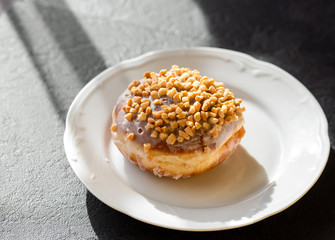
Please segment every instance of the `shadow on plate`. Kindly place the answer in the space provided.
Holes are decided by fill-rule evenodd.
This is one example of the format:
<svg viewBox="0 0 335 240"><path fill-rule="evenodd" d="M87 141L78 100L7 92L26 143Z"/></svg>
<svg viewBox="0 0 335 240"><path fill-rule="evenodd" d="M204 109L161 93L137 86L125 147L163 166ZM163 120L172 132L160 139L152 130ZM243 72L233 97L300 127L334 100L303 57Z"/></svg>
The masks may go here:
<svg viewBox="0 0 335 240"><path fill-rule="evenodd" d="M326 234L328 230L334 229L333 219L334 213L333 204L335 200L334 190L335 186L333 179L333 174L335 167L335 161L329 161L326 168L320 179L312 189L299 201L288 209L262 221L245 227L223 231L211 232L192 232L178 231L157 227L134 219L109 207L103 203L88 191L86 195L86 203L88 215L93 229L99 239L136 239L154 239L232 239L272 239L277 240L285 238L290 239L318 239L322 234ZM333 160L335 156L335 151L331 149L329 160ZM278 227L284 230L278 235ZM318 213L322 210L322 214Z"/></svg>
<svg viewBox="0 0 335 240"><path fill-rule="evenodd" d="M177 180L166 178L158 178L150 173L141 171L127 160L123 157L124 167L122 178L136 191L145 197L158 209L169 214L177 215L181 218L199 222L234 221L239 220L244 217L250 218L260 211L264 210L270 201L275 185L270 185L269 180L264 168L240 145L231 157L221 164L214 168L204 173L194 177ZM228 207L226 212L216 220L213 216L200 214L197 216L195 211L190 211L190 209L208 208L211 212L218 207ZM247 208L235 209L231 205L248 200L251 205L243 205Z"/></svg>

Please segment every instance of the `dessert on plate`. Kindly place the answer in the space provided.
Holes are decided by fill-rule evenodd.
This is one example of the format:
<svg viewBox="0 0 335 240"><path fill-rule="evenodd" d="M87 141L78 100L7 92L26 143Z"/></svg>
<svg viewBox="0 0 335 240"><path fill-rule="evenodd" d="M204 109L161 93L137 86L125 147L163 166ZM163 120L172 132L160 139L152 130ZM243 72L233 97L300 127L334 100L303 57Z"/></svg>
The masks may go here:
<svg viewBox="0 0 335 240"><path fill-rule="evenodd" d="M194 176L212 168L226 159L234 152L245 133L243 126L244 121L243 113L245 109L241 104L242 100L235 98L234 94L220 82L206 76L201 76L199 71L173 65L170 70L163 69L158 73L145 71L143 79L134 81L130 83L127 90L120 95L114 109L111 130L114 143L125 157L143 170L147 170L160 177L170 177L176 179Z"/></svg>

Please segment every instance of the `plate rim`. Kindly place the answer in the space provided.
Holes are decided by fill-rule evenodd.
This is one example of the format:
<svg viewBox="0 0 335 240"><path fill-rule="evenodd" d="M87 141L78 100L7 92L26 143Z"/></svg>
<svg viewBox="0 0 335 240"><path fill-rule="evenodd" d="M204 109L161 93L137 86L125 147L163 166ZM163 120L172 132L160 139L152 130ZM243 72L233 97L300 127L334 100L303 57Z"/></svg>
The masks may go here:
<svg viewBox="0 0 335 240"><path fill-rule="evenodd" d="M66 156L71 167L79 179L91 193L101 201L108 206L133 218L145 223L165 228L177 230L190 231L215 231L233 229L253 224L283 211L290 207L298 201L313 187L320 177L326 166L329 158L330 148L330 142L328 132L328 121L322 108L314 96L302 83L289 73L275 65L274 64L257 59L245 53L221 48L207 47L193 47L189 48L176 48L161 50L151 51L133 58L128 59L104 70L96 76L84 86L76 96L71 104L66 117L64 134L63 139L64 147ZM190 52L197 52L198 54L211 53L216 53L222 55L229 54L234 55L250 63L254 62L257 65L262 65L287 76L289 78L281 78L281 80L287 82L291 88L293 84L298 85L301 90L310 97L318 110L319 123L321 123L319 135L323 147L320 153L320 159L324 159L323 166L315 176L314 181L301 195L296 197L295 200L287 204L277 211L270 212L262 217L249 221L243 224L237 224L233 226L212 228L200 228L202 229L187 227L173 227L162 224L156 223L152 221L148 221L127 211L114 206L101 197L94 194L95 190L90 187L86 179L79 174L74 165L69 154L68 145L69 123L71 116L76 112L76 108L85 98L85 94L93 87L97 87L99 83L104 81L110 75L123 69L124 66L126 69L133 65L141 64L156 58L163 54L169 54L173 55L177 54L186 54Z"/></svg>

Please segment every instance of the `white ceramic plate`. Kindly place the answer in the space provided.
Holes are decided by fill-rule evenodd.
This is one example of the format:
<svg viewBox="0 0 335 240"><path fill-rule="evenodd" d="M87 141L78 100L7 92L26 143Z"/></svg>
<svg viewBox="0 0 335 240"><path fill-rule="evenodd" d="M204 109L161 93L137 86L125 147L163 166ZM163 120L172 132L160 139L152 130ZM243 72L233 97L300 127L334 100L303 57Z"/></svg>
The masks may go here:
<svg viewBox="0 0 335 240"><path fill-rule="evenodd" d="M257 60L247 55L229 50L213 48L192 48L154 52L126 61L104 71L85 86L75 99L68 113L64 138L65 151L73 170L92 194L111 207L141 221L168 228L193 231L205 231L235 228L253 223L284 210L303 196L318 179L326 164L330 148L325 115L318 103L309 91L292 76L274 65ZM172 64L197 69L203 74L223 82L238 97L242 98L246 108L245 117L246 134L242 141L241 145L231 157L215 168L201 175L187 179L175 180L156 177L149 173L142 171L123 157L111 141L109 128L111 121L112 110L117 98L132 80L141 78L145 71L158 71L163 68L169 68Z"/></svg>

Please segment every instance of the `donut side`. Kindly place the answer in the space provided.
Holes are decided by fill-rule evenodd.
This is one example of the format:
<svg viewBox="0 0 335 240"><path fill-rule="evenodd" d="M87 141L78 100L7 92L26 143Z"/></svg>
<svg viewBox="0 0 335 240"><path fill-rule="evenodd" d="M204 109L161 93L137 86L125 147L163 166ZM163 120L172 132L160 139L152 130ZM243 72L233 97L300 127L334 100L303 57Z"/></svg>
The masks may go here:
<svg viewBox="0 0 335 240"><path fill-rule="evenodd" d="M129 141L126 134L115 132L113 134L114 142L122 154L141 169L151 172L155 175L161 177L170 177L175 179L184 178L200 174L214 167L228 158L229 158L236 149L245 133L243 126L241 128L236 130L228 140L216 148L205 151L199 149L198 151L182 153L171 153L154 149L145 149L142 144L135 141Z"/></svg>

